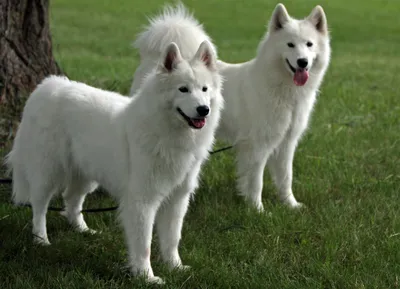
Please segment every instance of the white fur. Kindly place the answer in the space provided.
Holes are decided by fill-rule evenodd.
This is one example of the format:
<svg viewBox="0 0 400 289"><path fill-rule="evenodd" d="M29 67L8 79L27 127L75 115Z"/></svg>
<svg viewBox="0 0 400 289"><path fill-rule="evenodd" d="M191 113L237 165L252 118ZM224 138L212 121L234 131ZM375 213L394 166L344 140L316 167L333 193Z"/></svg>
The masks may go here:
<svg viewBox="0 0 400 289"><path fill-rule="evenodd" d="M293 161L296 146L307 126L317 93L330 60L330 43L326 18L323 9L319 6L315 7L310 15L303 20L297 20L290 17L282 4L278 4L271 18L269 28L264 38L259 45L256 57L248 62L237 64L218 62L224 81L223 95L226 102L217 136L235 146L237 154L238 189L257 209L263 210L262 200L263 174L266 163L276 184L280 199L290 207L302 206L295 198L292 191ZM192 30L185 42L198 42L207 37L204 30L198 31L198 23L179 11L171 18L178 23L184 22L186 32L191 24ZM293 81L293 73L287 64L286 59L295 67L298 58L308 59L309 79L304 86L296 86ZM131 91L138 89L138 82L152 66L142 53L141 64L135 75L135 81ZM163 24L165 30L174 27L174 34L164 42L175 40L174 35L179 35L179 29L169 22ZM311 48L306 45L309 40L314 44ZM295 48L288 47L289 42L295 43ZM163 16L158 19L159 26ZM190 48L183 45L182 50ZM164 30L164 35L168 35ZM145 42L142 37L141 42Z"/></svg>
<svg viewBox="0 0 400 289"><path fill-rule="evenodd" d="M181 49L183 59L191 59L194 55L201 43L206 40L210 43L212 43L211 39L204 31L201 24L188 12L182 4L178 4L176 7L166 6L162 14L153 18L149 18L149 24L138 36L132 45L138 49L142 60L134 75L134 78L129 95L133 95L140 86L145 75L155 66L157 61L167 45L171 42L171 38ZM214 45L211 46L216 56L217 51Z"/></svg>
<svg viewBox="0 0 400 289"><path fill-rule="evenodd" d="M215 57L209 44L204 41L195 57L189 61L183 59L177 46L170 44L159 64L144 80L141 91L133 98L124 97L119 94L98 89L60 77L52 76L44 80L29 97L24 110L22 121L7 161L13 172L13 198L16 203L30 203L33 211L33 232L36 243L49 244L46 229L46 211L52 195L64 188L65 210L64 214L79 231L89 231L81 212L85 196L95 188L97 182L118 199L120 204L120 217L126 234L130 266L133 273L146 275L148 281L160 283L162 280L154 275L150 262L150 250L153 222L157 227L162 257L172 268L184 268L178 253L178 247L183 219L188 207L190 196L198 185L198 177L202 163L206 160L213 143L223 101L221 94L221 78L215 69ZM210 105L210 112L202 129L194 130L177 111L178 106L188 115L194 115L195 107L200 105ZM214 67L207 67L201 59L206 52ZM183 85L190 87L192 93L182 93L177 89ZM172 61L170 71L166 65L168 57ZM205 85L209 87L207 93L200 90Z"/></svg>

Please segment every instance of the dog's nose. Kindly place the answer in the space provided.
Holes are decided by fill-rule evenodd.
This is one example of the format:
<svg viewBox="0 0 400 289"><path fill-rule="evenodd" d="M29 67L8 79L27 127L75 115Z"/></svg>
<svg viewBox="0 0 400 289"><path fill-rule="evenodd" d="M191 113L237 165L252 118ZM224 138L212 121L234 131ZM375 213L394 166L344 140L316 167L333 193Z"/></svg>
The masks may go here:
<svg viewBox="0 0 400 289"><path fill-rule="evenodd" d="M200 117L201 116L203 117L208 115L210 110L208 106L206 105L200 105L202 106L198 106L196 109Z"/></svg>
<svg viewBox="0 0 400 289"><path fill-rule="evenodd" d="M297 61L298 66L301 68L306 68L308 64L308 60L305 58L299 58Z"/></svg>

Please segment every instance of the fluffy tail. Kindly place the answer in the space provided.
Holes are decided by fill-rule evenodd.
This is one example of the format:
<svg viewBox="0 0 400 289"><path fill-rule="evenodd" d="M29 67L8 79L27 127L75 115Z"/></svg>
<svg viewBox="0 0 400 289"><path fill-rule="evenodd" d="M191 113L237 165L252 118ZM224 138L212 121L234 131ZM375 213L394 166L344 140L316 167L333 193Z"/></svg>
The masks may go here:
<svg viewBox="0 0 400 289"><path fill-rule="evenodd" d="M12 171L12 151L8 153L5 157L3 161L3 166L7 169L5 175L5 176L9 177L11 175Z"/></svg>
<svg viewBox="0 0 400 289"><path fill-rule="evenodd" d="M157 59L171 42L175 42L178 46L182 54L183 58L188 59L192 58L198 49L200 44L205 40L212 42L209 36L207 35L202 26L185 7L182 3L178 3L175 7L167 5L161 14L153 18L149 19L149 25L145 27L144 31L140 33L134 43L134 47L138 49L142 60L156 57ZM214 44L212 48L216 51Z"/></svg>
<svg viewBox="0 0 400 289"><path fill-rule="evenodd" d="M13 186L12 199L15 204L25 204L29 203L30 196L29 191L29 186L23 172L14 167L15 158L14 153L14 151L11 151L6 157L4 163L8 169L7 174L8 175L12 174Z"/></svg>

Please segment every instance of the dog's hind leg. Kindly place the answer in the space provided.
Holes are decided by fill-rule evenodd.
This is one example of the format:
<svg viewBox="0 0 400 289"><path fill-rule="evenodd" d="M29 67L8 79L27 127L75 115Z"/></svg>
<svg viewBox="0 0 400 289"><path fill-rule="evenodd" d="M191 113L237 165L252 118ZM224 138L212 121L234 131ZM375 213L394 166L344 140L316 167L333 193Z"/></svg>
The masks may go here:
<svg viewBox="0 0 400 289"><path fill-rule="evenodd" d="M86 180L79 176L73 176L70 180L63 194L65 209L61 213L61 215L65 216L70 224L75 230L79 232L83 232L96 233L96 231L89 228L86 223L84 219L83 214L81 213L84 201L87 194L92 192L97 188L97 184Z"/></svg>
<svg viewBox="0 0 400 289"><path fill-rule="evenodd" d="M198 185L198 176L201 166L200 161L190 172L183 183L176 189L168 199L164 201L157 214L156 223L162 258L168 264L171 269L182 269L184 270L190 267L183 265L178 251L179 242L181 238L181 233L184 217L187 211L191 194L194 192Z"/></svg>
<svg viewBox="0 0 400 289"><path fill-rule="evenodd" d="M32 209L33 215L32 224L33 226L32 231L34 238L34 243L42 245L50 245L47 234L46 221L46 217L48 206L52 196L55 192L55 188L53 188L48 185L35 183L30 185L31 191L31 196L30 201Z"/></svg>

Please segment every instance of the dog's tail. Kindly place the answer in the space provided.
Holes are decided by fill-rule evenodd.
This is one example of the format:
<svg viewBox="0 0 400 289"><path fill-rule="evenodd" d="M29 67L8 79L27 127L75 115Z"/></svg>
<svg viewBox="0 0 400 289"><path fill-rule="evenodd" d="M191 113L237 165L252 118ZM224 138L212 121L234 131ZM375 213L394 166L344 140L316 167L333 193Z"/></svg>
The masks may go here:
<svg viewBox="0 0 400 289"><path fill-rule="evenodd" d="M159 59L160 56L166 48L171 42L175 42L178 46L182 54L183 58L188 59L192 58L198 49L200 44L205 40L212 42L210 38L206 33L202 26L185 7L182 3L178 3L175 7L167 5L161 14L155 17L149 19L149 24L145 28L138 36L133 46L139 50L142 61L151 58ZM215 47L213 44L213 49L217 52Z"/></svg>
<svg viewBox="0 0 400 289"><path fill-rule="evenodd" d="M12 175L12 184L13 188L12 195L12 199L15 204L25 204L29 203L30 198L29 185L25 177L24 173L15 166L15 154L13 150L5 157L4 163L8 169L7 175Z"/></svg>

